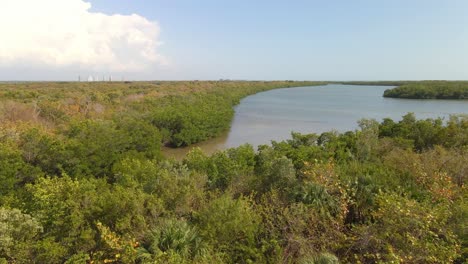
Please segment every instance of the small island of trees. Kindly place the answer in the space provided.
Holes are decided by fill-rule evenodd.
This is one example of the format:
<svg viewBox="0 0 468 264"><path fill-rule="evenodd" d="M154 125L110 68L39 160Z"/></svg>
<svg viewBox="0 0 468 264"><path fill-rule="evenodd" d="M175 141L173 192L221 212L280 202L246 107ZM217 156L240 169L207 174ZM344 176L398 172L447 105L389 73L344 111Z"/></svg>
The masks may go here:
<svg viewBox="0 0 468 264"><path fill-rule="evenodd" d="M407 83L395 88L386 90L382 96L392 98L422 99L468 99L468 81L422 81L420 82L411 82Z"/></svg>

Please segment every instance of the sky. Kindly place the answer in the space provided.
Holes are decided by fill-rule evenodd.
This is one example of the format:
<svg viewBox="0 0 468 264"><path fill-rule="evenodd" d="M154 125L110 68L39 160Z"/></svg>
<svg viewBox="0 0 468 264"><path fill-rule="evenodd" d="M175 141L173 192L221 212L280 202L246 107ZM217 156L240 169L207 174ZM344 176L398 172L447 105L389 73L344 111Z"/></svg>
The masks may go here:
<svg viewBox="0 0 468 264"><path fill-rule="evenodd" d="M87 79L89 75L118 80L214 80L218 79L249 80L421 80L468 80L468 0L391 0L326 0L234 0L65 0L0 0L0 80L68 80Z"/></svg>

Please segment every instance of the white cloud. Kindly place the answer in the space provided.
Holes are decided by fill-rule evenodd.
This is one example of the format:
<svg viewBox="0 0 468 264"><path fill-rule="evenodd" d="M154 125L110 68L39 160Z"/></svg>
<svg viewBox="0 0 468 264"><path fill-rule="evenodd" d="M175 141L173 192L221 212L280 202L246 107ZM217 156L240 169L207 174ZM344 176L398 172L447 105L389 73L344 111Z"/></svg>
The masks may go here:
<svg viewBox="0 0 468 264"><path fill-rule="evenodd" d="M77 66L94 71L140 71L155 65L165 64L165 58L158 53L157 47L161 44L159 40L160 27L157 23L135 14L131 15L109 15L90 11L91 4L81 0L0 0L0 66L29 66L34 65L40 67L47 66L60 67Z"/></svg>

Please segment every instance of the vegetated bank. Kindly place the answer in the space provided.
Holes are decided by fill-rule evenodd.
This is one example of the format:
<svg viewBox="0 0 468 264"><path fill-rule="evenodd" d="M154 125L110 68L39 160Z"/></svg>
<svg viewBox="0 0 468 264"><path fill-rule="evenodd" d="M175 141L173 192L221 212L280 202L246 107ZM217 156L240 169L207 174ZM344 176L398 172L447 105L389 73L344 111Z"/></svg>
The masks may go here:
<svg viewBox="0 0 468 264"><path fill-rule="evenodd" d="M422 99L468 99L468 81L421 81L419 82L413 82L405 84L395 88L386 90L382 96L392 98Z"/></svg>
<svg viewBox="0 0 468 264"><path fill-rule="evenodd" d="M463 263L467 257L468 242L464 232L467 205L466 178L468 150L468 116L454 116L445 123L440 119L417 120L411 113L398 122L386 119L380 123L373 120L360 120L360 129L343 133L332 132L305 135L293 133L291 139L255 149L245 145L207 156L195 148L183 161L165 160L159 153L163 136L171 140L171 129L160 129L154 121L172 100L188 100L195 103L210 98L212 92L233 103L234 97L227 96L235 86L248 95L249 88L226 83L221 93L215 84L184 83L163 83L164 89L130 88L128 84L117 84L139 93L101 84L50 84L48 88L2 89L0 139L0 262L19 263L335 263L376 263L380 262L433 263ZM188 109L192 111L183 128L197 127L204 113L211 113L209 105L218 100L207 100L202 107L185 108L177 103L172 112L177 119Z"/></svg>
<svg viewBox="0 0 468 264"><path fill-rule="evenodd" d="M282 81L265 82L261 81L254 82L242 81L193 81L189 82L105 82L85 83L81 82L0 84L0 106L3 111L3 122L25 121L51 129L57 132L57 128L69 127L74 124L86 121L97 123L104 122L111 123L116 126L124 120L131 120L148 125L159 130L164 142L175 147L188 145L214 137L228 129L234 112L232 107L239 103L240 99L248 95L271 89L324 84L320 82L304 82Z"/></svg>

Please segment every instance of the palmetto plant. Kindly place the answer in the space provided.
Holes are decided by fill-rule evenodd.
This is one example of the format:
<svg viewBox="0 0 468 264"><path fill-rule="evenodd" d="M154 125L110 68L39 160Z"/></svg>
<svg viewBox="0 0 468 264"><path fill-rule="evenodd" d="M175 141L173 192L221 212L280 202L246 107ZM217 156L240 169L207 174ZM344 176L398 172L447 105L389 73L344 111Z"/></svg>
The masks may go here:
<svg viewBox="0 0 468 264"><path fill-rule="evenodd" d="M172 219L166 221L156 228L153 231L148 240L147 246L140 253L140 258L148 260L157 258L162 255L169 254L177 255L183 259L192 259L203 251L201 238L196 228L192 227L186 222L182 220L176 220Z"/></svg>

